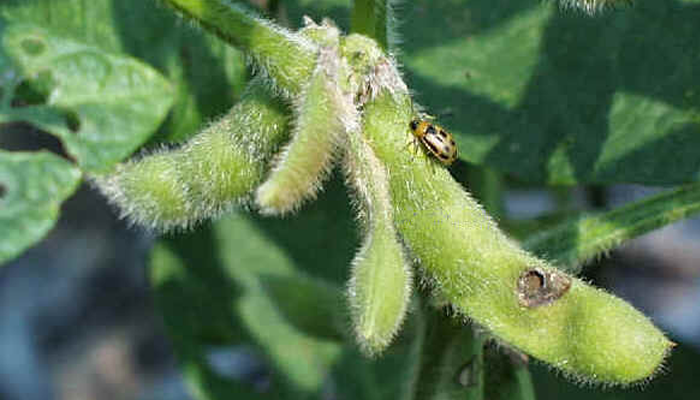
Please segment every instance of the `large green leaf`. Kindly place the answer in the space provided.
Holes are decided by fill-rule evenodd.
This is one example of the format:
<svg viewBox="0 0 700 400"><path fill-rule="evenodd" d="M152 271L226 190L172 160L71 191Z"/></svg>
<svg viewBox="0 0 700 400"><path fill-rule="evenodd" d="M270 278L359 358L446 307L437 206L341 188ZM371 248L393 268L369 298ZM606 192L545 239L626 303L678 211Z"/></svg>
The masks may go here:
<svg viewBox="0 0 700 400"><path fill-rule="evenodd" d="M700 39L700 6L697 1L660 1L639 2L632 8L591 18L574 13L558 12L555 7L525 1L503 2L497 6L489 0L432 2L421 0L412 3L405 18L403 60L406 66L409 85L417 90L419 102L426 104L433 113L446 115L443 121L456 134L461 156L467 161L494 167L528 181L571 184L578 182L634 182L652 184L671 184L700 180L700 93L700 75L693 73L700 61L697 44Z"/></svg>
<svg viewBox="0 0 700 400"><path fill-rule="evenodd" d="M76 190L81 176L80 171L70 163L57 156L47 152L32 153L8 152L0 150L0 264L7 262L44 237L54 225L58 217L60 204Z"/></svg>
<svg viewBox="0 0 700 400"><path fill-rule="evenodd" d="M100 48L108 52L125 53L145 61L160 71L172 84L174 91L170 96L174 102L172 113L159 133L157 140L182 141L194 134L203 123L227 110L242 92L247 76L244 59L241 53L211 35L180 22L173 12L152 0L105 0L90 2L79 0L5 0L0 7L0 14L10 21L22 21L47 28L59 35L71 38Z"/></svg>
<svg viewBox="0 0 700 400"><path fill-rule="evenodd" d="M98 48L56 34L39 26L17 23L6 25L1 37L2 45L23 79L38 81L39 90L46 90L46 105L0 110L0 121L23 120L34 124L60 138L64 144L68 153L75 158L80 166L89 171L102 170L127 157L146 141L162 122L172 103L173 92L168 82L157 72L143 63L124 55L110 54Z"/></svg>

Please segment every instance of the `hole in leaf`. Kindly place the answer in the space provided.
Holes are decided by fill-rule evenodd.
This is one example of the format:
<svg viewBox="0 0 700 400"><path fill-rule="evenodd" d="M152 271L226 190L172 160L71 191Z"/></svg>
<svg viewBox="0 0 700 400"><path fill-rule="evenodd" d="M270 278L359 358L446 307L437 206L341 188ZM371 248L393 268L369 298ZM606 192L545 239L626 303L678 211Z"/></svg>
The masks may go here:
<svg viewBox="0 0 700 400"><path fill-rule="evenodd" d="M46 49L46 45L42 39L36 38L27 38L22 40L20 44L23 51L27 54L31 56L37 56L43 53Z"/></svg>
<svg viewBox="0 0 700 400"><path fill-rule="evenodd" d="M65 111L65 113L66 123L68 128L71 132L76 133L80 130L80 119L78 115L78 114L73 111Z"/></svg>
<svg viewBox="0 0 700 400"><path fill-rule="evenodd" d="M68 158L59 139L52 135L26 122L13 122L0 125L0 147L5 150L10 151L31 151L48 150L57 155Z"/></svg>
<svg viewBox="0 0 700 400"><path fill-rule="evenodd" d="M517 284L519 301L521 305L532 308L551 303L565 294L571 286L571 281L569 277L563 274L538 268L531 268L521 273Z"/></svg>
<svg viewBox="0 0 700 400"><path fill-rule="evenodd" d="M21 82L16 88L12 104L13 107L22 107L45 104L47 99L48 90L51 80L50 72L46 71L38 74L37 79L31 82L26 80Z"/></svg>

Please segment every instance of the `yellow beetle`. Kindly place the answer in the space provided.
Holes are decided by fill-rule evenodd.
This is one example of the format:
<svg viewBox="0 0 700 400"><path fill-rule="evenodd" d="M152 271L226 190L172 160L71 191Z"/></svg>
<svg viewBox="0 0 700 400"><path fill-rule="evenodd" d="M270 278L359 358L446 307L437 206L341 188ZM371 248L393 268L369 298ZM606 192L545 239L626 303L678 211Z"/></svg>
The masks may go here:
<svg viewBox="0 0 700 400"><path fill-rule="evenodd" d="M457 158L457 147L452 135L439 126L424 120L415 119L410 122L409 126L415 138L421 142L428 151L442 163L445 165L451 165Z"/></svg>

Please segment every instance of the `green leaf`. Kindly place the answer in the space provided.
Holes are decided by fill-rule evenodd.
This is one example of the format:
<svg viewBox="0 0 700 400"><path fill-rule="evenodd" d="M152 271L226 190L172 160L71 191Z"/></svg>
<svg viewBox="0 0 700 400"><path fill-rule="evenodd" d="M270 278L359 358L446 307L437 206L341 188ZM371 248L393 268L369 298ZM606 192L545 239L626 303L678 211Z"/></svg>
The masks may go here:
<svg viewBox="0 0 700 400"><path fill-rule="evenodd" d="M418 93L417 100L426 105L431 113L447 117L441 122L456 135L461 155L465 160L511 173L528 182L557 184L631 182L650 184L675 184L700 181L700 157L695 149L700 148L700 91L696 90L700 81L693 67L700 62L700 55L696 50L700 32L697 22L700 14L697 4L687 1L641 2L623 12L603 14L594 18L558 11L555 6L513 1L497 8L488 0L432 2L422 0L411 3L402 32L407 45L402 52L409 84ZM441 20L438 30L428 22Z"/></svg>
<svg viewBox="0 0 700 400"><path fill-rule="evenodd" d="M348 317L342 289L334 287L323 281L306 277L301 274L292 276L269 275L261 277L262 286L267 294L273 301L280 312L289 323L293 325L302 332L317 338L338 341L348 338L346 327Z"/></svg>
<svg viewBox="0 0 700 400"><path fill-rule="evenodd" d="M16 109L12 108L3 110L0 119L4 121L23 120L32 123L61 139L70 155L74 157L81 167L89 171L101 171L127 157L142 144L153 133L163 120L171 105L173 92L168 82L157 72L143 63L122 55L110 54L98 48L56 34L38 26L15 23L6 26L1 39L5 50L23 78L46 85L46 105Z"/></svg>
<svg viewBox="0 0 700 400"><path fill-rule="evenodd" d="M109 52L125 53L148 63L160 71L171 82L175 92L172 96L174 103L171 115L153 141L183 141L196 132L203 123L229 109L242 92L248 77L243 54L212 35L182 23L173 12L154 1L132 0L106 0L91 2L80 0L5 0L0 8L0 14L8 21L21 21L44 27L65 37L71 37Z"/></svg>
<svg viewBox="0 0 700 400"><path fill-rule="evenodd" d="M696 214L700 211L700 184L694 184L667 191L640 201L597 215L579 216L565 221L543 230L525 240L524 246L535 253L565 267L572 272L578 272L584 262L607 252L628 240Z"/></svg>
<svg viewBox="0 0 700 400"><path fill-rule="evenodd" d="M54 225L58 217L60 204L76 190L81 177L80 171L68 162L57 156L47 152L30 153L0 151L0 264L7 262L43 238Z"/></svg>

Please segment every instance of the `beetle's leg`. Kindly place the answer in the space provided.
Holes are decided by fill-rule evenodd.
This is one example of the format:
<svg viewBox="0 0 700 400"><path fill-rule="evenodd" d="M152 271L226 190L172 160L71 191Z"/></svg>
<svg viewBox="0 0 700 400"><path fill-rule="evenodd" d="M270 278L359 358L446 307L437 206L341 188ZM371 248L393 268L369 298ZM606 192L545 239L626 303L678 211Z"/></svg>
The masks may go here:
<svg viewBox="0 0 700 400"><path fill-rule="evenodd" d="M419 144L417 138L413 137L413 139L407 143L404 147L404 149L407 149L412 148L411 153L412 153L411 162L413 162L418 149Z"/></svg>

